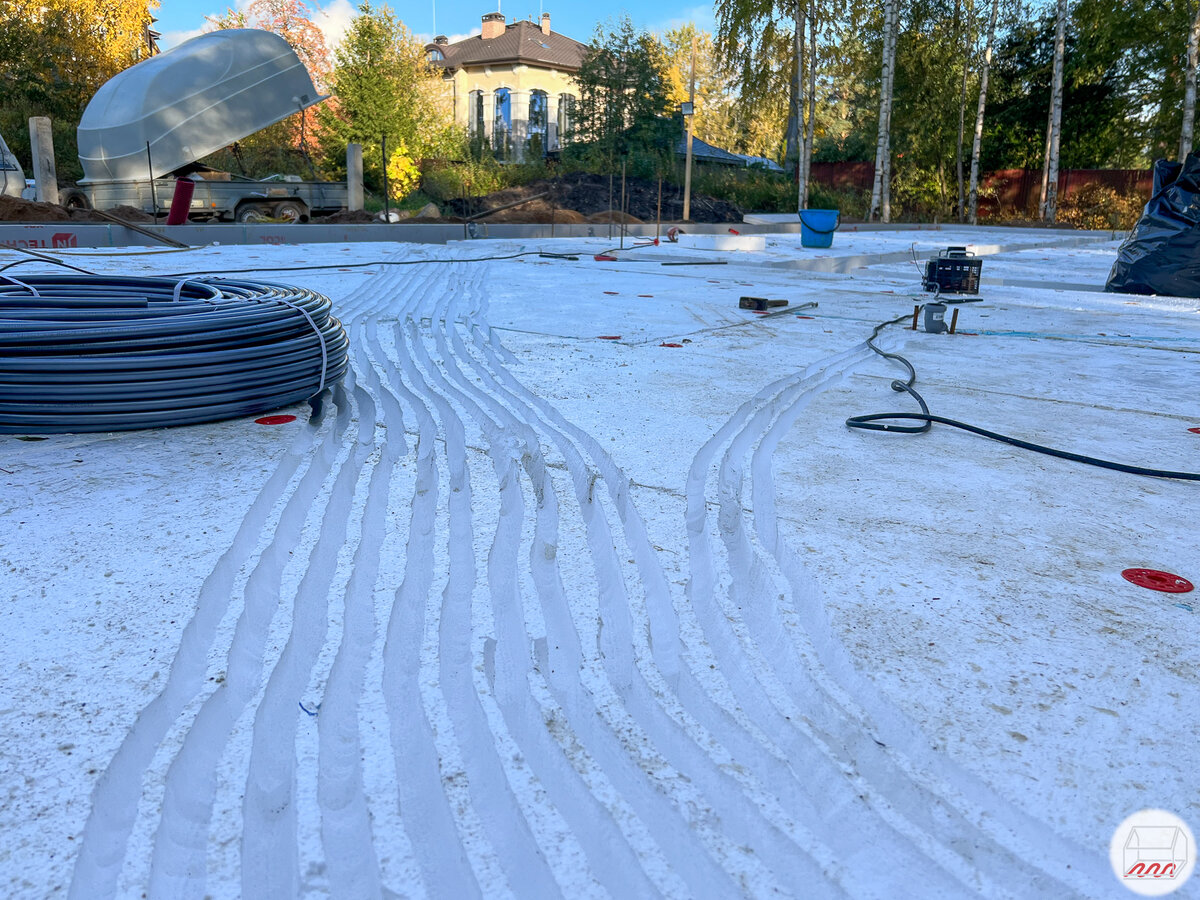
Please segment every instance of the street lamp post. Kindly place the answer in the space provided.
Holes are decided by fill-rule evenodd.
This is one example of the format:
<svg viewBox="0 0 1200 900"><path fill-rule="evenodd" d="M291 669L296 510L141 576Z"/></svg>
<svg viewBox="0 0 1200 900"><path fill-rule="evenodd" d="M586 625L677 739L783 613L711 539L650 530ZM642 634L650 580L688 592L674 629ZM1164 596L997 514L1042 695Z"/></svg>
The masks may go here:
<svg viewBox="0 0 1200 900"><path fill-rule="evenodd" d="M689 101L681 105L681 112L687 123L685 178L683 209L683 221L690 221L691 178L693 153L693 127L695 92L695 62L697 37L693 33L689 95Z"/></svg>

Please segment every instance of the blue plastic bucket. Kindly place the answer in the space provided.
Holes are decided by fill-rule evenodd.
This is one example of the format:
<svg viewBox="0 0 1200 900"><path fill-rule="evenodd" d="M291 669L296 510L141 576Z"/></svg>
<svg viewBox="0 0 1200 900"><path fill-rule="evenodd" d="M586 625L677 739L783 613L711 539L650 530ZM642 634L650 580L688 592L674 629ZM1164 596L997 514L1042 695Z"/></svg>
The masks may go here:
<svg viewBox="0 0 1200 900"><path fill-rule="evenodd" d="M818 248L827 248L831 246L833 234L838 228L841 213L837 210L811 209L799 210L799 215L801 223L801 242L803 247Z"/></svg>

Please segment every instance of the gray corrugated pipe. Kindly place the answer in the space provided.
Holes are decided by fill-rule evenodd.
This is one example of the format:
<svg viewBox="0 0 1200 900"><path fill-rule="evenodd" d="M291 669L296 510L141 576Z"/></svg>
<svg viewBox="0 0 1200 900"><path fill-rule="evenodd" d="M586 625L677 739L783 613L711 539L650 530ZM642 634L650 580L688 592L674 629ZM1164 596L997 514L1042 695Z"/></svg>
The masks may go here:
<svg viewBox="0 0 1200 900"><path fill-rule="evenodd" d="M326 297L303 288L251 281L64 275L27 275L19 279L0 274L0 433L51 433L109 431L201 423L268 411L316 397L345 374L349 342Z"/></svg>

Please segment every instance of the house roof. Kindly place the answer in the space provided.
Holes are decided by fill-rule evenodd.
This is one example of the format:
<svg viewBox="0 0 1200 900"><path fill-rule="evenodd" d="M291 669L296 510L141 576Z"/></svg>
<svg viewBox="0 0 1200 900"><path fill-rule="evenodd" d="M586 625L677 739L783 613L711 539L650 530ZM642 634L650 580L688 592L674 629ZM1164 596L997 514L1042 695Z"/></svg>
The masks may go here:
<svg viewBox="0 0 1200 900"><path fill-rule="evenodd" d="M785 171L782 166L770 159L731 152L715 146L704 141L698 137L693 136L693 158L699 161L748 167L758 165L771 171L780 172ZM676 145L676 154L682 156L686 156L686 135L679 139Z"/></svg>
<svg viewBox="0 0 1200 900"><path fill-rule="evenodd" d="M743 166L747 165L746 158L738 154L732 153L710 144L693 135L693 158L698 160L729 165ZM681 155L686 155L686 136L680 138L676 145L676 154Z"/></svg>
<svg viewBox="0 0 1200 900"><path fill-rule="evenodd" d="M507 25L503 34L486 40L480 34L451 44L427 44L426 49L435 49L443 53L444 59L431 61L433 65L453 70L467 66L510 64L528 64L561 69L573 72L578 70L588 50L588 46L553 30L549 35L543 33L537 24L523 20Z"/></svg>

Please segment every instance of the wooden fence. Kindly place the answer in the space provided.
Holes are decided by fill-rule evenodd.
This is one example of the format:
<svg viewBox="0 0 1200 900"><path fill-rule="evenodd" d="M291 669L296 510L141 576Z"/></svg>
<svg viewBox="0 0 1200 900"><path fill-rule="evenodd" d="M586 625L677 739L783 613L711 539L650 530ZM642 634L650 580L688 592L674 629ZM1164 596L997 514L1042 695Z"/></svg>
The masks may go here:
<svg viewBox="0 0 1200 900"><path fill-rule="evenodd" d="M999 214L1036 216L1040 195L1042 174L1040 169L1007 169L984 174L980 181L980 217L986 218ZM1087 186L1096 184L1110 187L1121 194L1137 194L1144 201L1149 199L1152 189L1152 175L1151 170L1097 169L1060 170L1058 181L1058 197L1060 204ZM814 181L837 188L853 188L870 191L873 185L875 165L869 162L813 162L810 175Z"/></svg>

